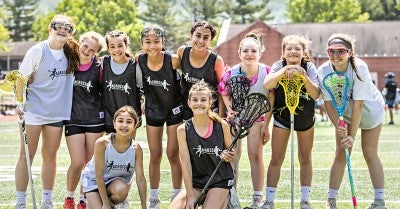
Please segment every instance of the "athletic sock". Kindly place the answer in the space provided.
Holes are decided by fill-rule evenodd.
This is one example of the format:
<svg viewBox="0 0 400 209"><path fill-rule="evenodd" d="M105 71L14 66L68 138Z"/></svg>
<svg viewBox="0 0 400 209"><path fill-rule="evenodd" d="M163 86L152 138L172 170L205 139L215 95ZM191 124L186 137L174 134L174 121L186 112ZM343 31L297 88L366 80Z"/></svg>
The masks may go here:
<svg viewBox="0 0 400 209"><path fill-rule="evenodd" d="M377 199L384 200L384 189L374 189L374 198Z"/></svg>
<svg viewBox="0 0 400 209"><path fill-rule="evenodd" d="M328 192L328 198L338 199L337 198L338 194L338 190L333 189L329 189Z"/></svg>
<svg viewBox="0 0 400 209"><path fill-rule="evenodd" d="M84 195L85 194L80 194L79 197L78 201L81 202L85 202L86 204L86 199Z"/></svg>
<svg viewBox="0 0 400 209"><path fill-rule="evenodd" d="M253 196L262 196L263 194L263 192L261 191L253 191Z"/></svg>
<svg viewBox="0 0 400 209"><path fill-rule="evenodd" d="M306 201L308 202L310 198L311 188L310 186L301 186L301 201Z"/></svg>
<svg viewBox="0 0 400 209"><path fill-rule="evenodd" d="M266 190L266 201L271 202L273 202L275 198L276 190L276 188L272 187L267 187Z"/></svg>
<svg viewBox="0 0 400 209"><path fill-rule="evenodd" d="M26 203L26 192L17 191L16 194L16 202L19 203Z"/></svg>
<svg viewBox="0 0 400 209"><path fill-rule="evenodd" d="M150 189L150 198L155 199L159 199L159 190L157 189Z"/></svg>
<svg viewBox="0 0 400 209"><path fill-rule="evenodd" d="M42 199L43 201L47 200L51 200L52 199L52 195L53 191L51 190L42 190Z"/></svg>
<svg viewBox="0 0 400 209"><path fill-rule="evenodd" d="M65 197L71 199L73 199L75 194L75 191L66 191L65 193Z"/></svg>

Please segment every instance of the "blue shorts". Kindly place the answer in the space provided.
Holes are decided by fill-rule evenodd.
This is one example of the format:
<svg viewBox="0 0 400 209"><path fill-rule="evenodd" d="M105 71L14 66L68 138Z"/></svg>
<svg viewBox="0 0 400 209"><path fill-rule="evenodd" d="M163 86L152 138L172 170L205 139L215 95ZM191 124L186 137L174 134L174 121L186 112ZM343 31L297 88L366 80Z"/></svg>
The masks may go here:
<svg viewBox="0 0 400 209"><path fill-rule="evenodd" d="M389 108L393 108L394 106L394 100L386 100L386 104L388 107Z"/></svg>

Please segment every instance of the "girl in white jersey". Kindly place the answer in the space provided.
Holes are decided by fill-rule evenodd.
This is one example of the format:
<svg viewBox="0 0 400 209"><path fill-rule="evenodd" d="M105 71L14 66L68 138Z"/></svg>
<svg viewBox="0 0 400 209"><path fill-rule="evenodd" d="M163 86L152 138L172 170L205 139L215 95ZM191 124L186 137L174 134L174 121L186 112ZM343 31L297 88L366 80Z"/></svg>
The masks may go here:
<svg viewBox="0 0 400 209"><path fill-rule="evenodd" d="M344 174L346 162L345 157L344 148L348 148L349 152L351 152L358 129L361 129L361 142L363 154L367 164L370 176L375 192L374 202L367 208L370 209L374 208L385 209L384 194L384 176L383 167L377 152L378 143L384 117L384 99L377 88L372 81L369 72L368 67L365 62L358 58L354 57L354 44L355 40L351 36L344 34L333 34L328 41L328 49L327 49L329 60L320 66L318 72L318 78L321 85L326 75L334 71L344 72L348 77L350 82L347 98L349 98L344 115L347 127L345 128L338 126L338 115L332 104L330 97L324 88L321 88L323 97L328 115L331 121L335 126L336 130L336 149L334 161L331 168L329 184L328 201L326 205L326 209L336 209L336 201L340 185Z"/></svg>
<svg viewBox="0 0 400 209"><path fill-rule="evenodd" d="M81 179L82 183L82 188L87 198L88 202L89 208L109 209L118 207L119 208L129 209L127 202L127 198L132 182L133 175L136 174L136 186L137 184L142 209L146 209L146 194L147 186L143 168L143 152L141 146L136 142L132 136L136 130L138 122L138 118L134 109L130 106L123 106L115 112L113 120L116 132L103 137L96 141L94 149L94 155L83 171Z"/></svg>
<svg viewBox="0 0 400 209"><path fill-rule="evenodd" d="M228 120L239 111L231 108L242 104L232 105L236 101L232 99L232 89L236 86L228 86L228 81L231 77L243 75L249 80L250 86L249 93L261 93L268 96L268 91L263 86L264 79L270 70L270 66L260 63L259 61L264 50L264 48L260 40L263 34L257 31L252 31L245 36L245 38L241 40L238 52L241 62L226 71L218 86L218 91L222 96L223 100L228 111L227 115ZM267 112L266 117L260 117L251 128L247 140L248 157L250 162L253 191L253 200L251 204L251 208L258 208L262 206L263 200L264 173L263 146L268 141L270 136L268 126L271 116L271 112ZM239 140L237 152L237 161L235 161L236 181L237 183L238 174L238 162L240 158L241 146L241 140Z"/></svg>
<svg viewBox="0 0 400 209"><path fill-rule="evenodd" d="M74 79L73 72L77 70L79 65L78 44L73 40L72 35L75 30L75 26L74 21L70 17L62 15L55 15L48 26L49 36L48 40L39 43L29 49L20 66L19 71L25 76L30 78L27 90L27 97L24 112L18 111L18 115L25 120L28 146L31 163L34 159L38 146L40 134L42 139L41 153L42 159L42 192L41 209L54 208L52 201L52 192L54 187L56 174L56 159L61 140L63 125L63 120L69 120L72 106L72 99L73 83ZM27 165L23 143L23 137L21 137L21 144L20 155L15 169L16 199L16 208L26 208L26 191L28 182Z"/></svg>

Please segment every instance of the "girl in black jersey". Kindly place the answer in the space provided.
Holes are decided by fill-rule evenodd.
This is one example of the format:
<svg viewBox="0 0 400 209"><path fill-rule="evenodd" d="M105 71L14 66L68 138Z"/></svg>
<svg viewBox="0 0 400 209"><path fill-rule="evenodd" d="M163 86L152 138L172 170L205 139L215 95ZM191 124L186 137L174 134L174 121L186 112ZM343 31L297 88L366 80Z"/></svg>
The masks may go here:
<svg viewBox="0 0 400 209"><path fill-rule="evenodd" d="M185 187L171 203L169 209L182 209L186 208L194 209L194 204L210 177L217 165L221 159L226 162L220 167L207 192L202 208L205 209L221 209L226 208L228 191L233 186L233 170L230 163L234 157L234 151L225 150L229 147L232 140L227 122L223 120L216 114L211 111L212 101L212 94L210 88L205 82L201 81L192 86L189 92L188 105L193 112L193 117L178 127L178 134L179 152L182 163L182 170Z"/></svg>
<svg viewBox="0 0 400 209"><path fill-rule="evenodd" d="M75 209L74 195L79 181L81 172L86 163L89 161L93 154L94 145L96 140L102 136L104 131L104 114L100 96L101 90L101 82L100 78L101 64L96 58L97 54L104 48L104 38L98 33L91 31L81 35L79 51L80 65L78 71L74 72L75 79L74 81L71 117L70 121L65 121L65 134L68 150L70 155L71 163L67 172L66 192L63 207L66 209ZM86 208L86 202L83 193L79 197L79 201L77 207L79 209Z"/></svg>
<svg viewBox="0 0 400 209"><path fill-rule="evenodd" d="M177 54L181 60L182 78L181 83L183 95L183 102L188 100L188 93L192 85L198 81L202 80L209 84L213 93L213 100L219 102L214 102L213 105L212 110L222 116L223 114L224 105L222 99L218 96L217 87L225 71L224 60L218 55L210 50L210 45L212 40L216 34L216 30L206 21L195 22L190 31L191 35L190 38L191 46L182 46L178 49ZM193 116L192 112L185 102L183 104L183 119L188 120Z"/></svg>
<svg viewBox="0 0 400 209"><path fill-rule="evenodd" d="M167 124L167 145L166 150L171 169L173 189L172 199L180 192L182 185L182 178L181 165L179 157L179 149L177 139L177 128L182 122L182 100L180 84L180 77L176 69L180 66L180 58L176 55L171 55L163 50L165 39L164 30L158 26L147 26L141 31L142 49L142 53L138 57L137 71L138 81L138 85L143 87L145 98L146 131L150 154L149 172L150 186L150 203L149 208L160 208L159 190L160 176L160 167L163 149L162 145L163 131L164 124Z"/></svg>
<svg viewBox="0 0 400 209"><path fill-rule="evenodd" d="M282 59L274 63L271 68L271 73L266 76L264 83L264 88L269 89L274 88L275 96L273 112L274 118L271 141L272 155L268 169L267 178L266 200L262 208L265 209L270 209L274 208L274 201L276 189L280 176L280 170L286 154L286 150L290 134L290 116L289 111L284 101L285 97L283 87L278 82L281 77L285 75L290 78L295 74L302 74L306 79L306 83L301 92L299 102L294 119L294 129L297 133L298 145L298 156L300 163L301 204L299 208L306 209L311 209L309 201L311 189L312 173L312 168L311 153L313 145L314 136L315 108L314 110L315 101L319 96L319 91L317 75L315 66L310 60L308 45L308 41L304 37L296 35L287 35L282 42Z"/></svg>
<svg viewBox="0 0 400 209"><path fill-rule="evenodd" d="M139 118L139 123L140 125L141 118L140 91L136 84L136 65L133 58L128 54L129 39L125 32L117 30L106 33L105 38L109 55L103 57L103 72L102 76L103 86L102 96L105 116L106 133L115 132L112 119L115 111L125 105L130 105L135 109Z"/></svg>

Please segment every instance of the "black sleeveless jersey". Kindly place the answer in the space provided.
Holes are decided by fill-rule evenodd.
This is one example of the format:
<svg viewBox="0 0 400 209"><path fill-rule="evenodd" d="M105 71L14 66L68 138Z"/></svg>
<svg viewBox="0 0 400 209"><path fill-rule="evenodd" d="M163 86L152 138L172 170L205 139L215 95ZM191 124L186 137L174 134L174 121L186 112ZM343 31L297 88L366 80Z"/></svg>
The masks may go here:
<svg viewBox="0 0 400 209"><path fill-rule="evenodd" d="M103 108L101 100L101 83L100 76L101 64L98 60L94 59L92 64L88 70L84 71L78 71L74 72L75 79L73 89L73 100L72 105L71 118L69 121L65 121L66 124L87 125L96 125L104 123L104 115Z"/></svg>
<svg viewBox="0 0 400 209"><path fill-rule="evenodd" d="M192 85L197 82L203 80L210 85L213 95L213 100L214 102L212 107L213 111L218 113L218 103L217 105L218 93L217 89L218 81L217 76L214 69L217 57L217 53L211 52L206 62L203 66L199 68L195 68L191 65L189 55L192 47L186 47L184 50L181 61L182 75L181 83L183 95L183 106L184 114L183 119L187 120L193 116L193 114L187 103L189 91Z"/></svg>
<svg viewBox="0 0 400 209"><path fill-rule="evenodd" d="M394 79L388 79L385 84L385 86L387 89L387 93L385 97L386 100L393 101L396 99L397 83Z"/></svg>
<svg viewBox="0 0 400 209"><path fill-rule="evenodd" d="M308 96L305 86L303 86L300 93L300 97L298 106L295 110L294 119L294 129L297 131L304 131L310 129L314 125L315 119L315 100ZM275 91L275 99L273 111L273 115L275 120L286 127L290 128L290 111L286 106L285 99L285 95L283 87L279 84ZM303 68L307 71L307 62L302 61L301 66ZM283 66L287 65L286 61L283 61Z"/></svg>
<svg viewBox="0 0 400 209"><path fill-rule="evenodd" d="M157 71L153 71L148 68L147 63L148 59L148 55L144 54L140 55L138 59L138 63L142 71L143 88L145 96L145 115L150 118L154 120L164 121L169 115L174 114L180 114L182 110L182 99L180 83L180 77L177 71L173 69L172 62L172 58L170 54L164 53L164 61L161 69Z"/></svg>
<svg viewBox="0 0 400 209"><path fill-rule="evenodd" d="M136 84L136 64L133 59L130 59L126 69L122 74L118 75L114 74L111 68L111 57L106 55L103 59L103 74L102 78L103 84L102 98L105 114L105 122L108 127L113 127L113 119L115 111L121 107L125 105L129 105L133 107L136 111L139 118L141 115L140 91Z"/></svg>
<svg viewBox="0 0 400 209"><path fill-rule="evenodd" d="M223 131L221 123L214 121L213 124L213 131L211 136L207 138L203 138L196 133L198 132L195 131L192 119L189 119L185 124L185 129L187 144L191 161L192 173L192 180L194 188L203 189L205 185L214 171L217 165L220 161L220 155L222 151L227 148L224 145L224 138ZM213 181L210 185L220 182L231 180L234 178L233 170L229 162L224 162L218 170L215 177Z"/></svg>

